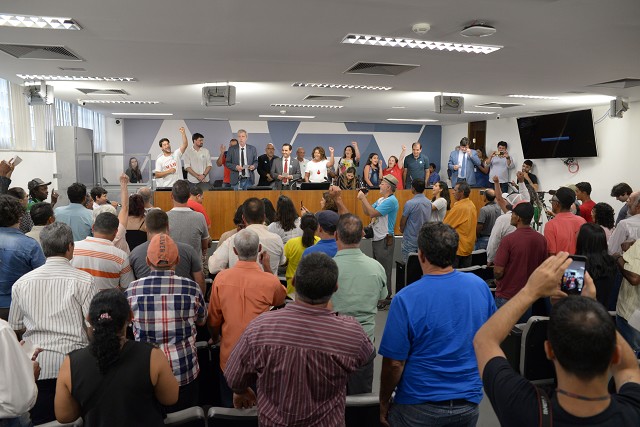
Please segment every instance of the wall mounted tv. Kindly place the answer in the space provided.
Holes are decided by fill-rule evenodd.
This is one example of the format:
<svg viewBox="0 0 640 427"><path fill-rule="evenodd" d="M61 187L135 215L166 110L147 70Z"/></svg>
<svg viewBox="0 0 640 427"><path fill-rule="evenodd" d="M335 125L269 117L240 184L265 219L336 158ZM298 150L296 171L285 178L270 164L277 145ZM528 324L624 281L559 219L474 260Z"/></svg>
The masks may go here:
<svg viewBox="0 0 640 427"><path fill-rule="evenodd" d="M592 110L584 110L538 116L519 118L517 120L521 143L524 157L533 159L554 158L597 157L596 141L593 122Z"/></svg>

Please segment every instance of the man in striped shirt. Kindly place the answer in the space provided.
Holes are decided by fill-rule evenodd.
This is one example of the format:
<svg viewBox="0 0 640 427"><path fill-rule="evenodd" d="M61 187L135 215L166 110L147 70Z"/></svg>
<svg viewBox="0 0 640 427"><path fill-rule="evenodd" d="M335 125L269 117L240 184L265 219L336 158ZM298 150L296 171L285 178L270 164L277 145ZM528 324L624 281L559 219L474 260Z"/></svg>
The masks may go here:
<svg viewBox="0 0 640 427"><path fill-rule="evenodd" d="M113 242L118 230L119 221L117 216L109 212L103 212L97 216L93 228L94 237L88 237L81 241L76 242L72 262L73 266L90 274L94 277L99 290L114 288L126 289L135 278L129 263L128 255L122 250L116 247Z"/></svg>
<svg viewBox="0 0 640 427"><path fill-rule="evenodd" d="M147 262L152 270L149 276L132 282L125 292L133 313L133 330L136 341L156 343L164 352L180 385L180 389L178 402L166 410L172 412L198 405L198 380L199 368L195 343L196 333L196 326L202 326L206 323L207 311L205 301L198 284L192 280L175 275L174 268L178 263L179 259L178 247L169 235L162 233L154 236L148 245Z"/></svg>
<svg viewBox="0 0 640 427"><path fill-rule="evenodd" d="M296 301L287 305L284 309L273 311L260 315L250 323L232 352L225 370L226 380L234 392L234 406L238 408L252 406L257 401L254 393L248 386L257 380L259 422L261 426L303 425L308 427L321 426L343 426L344 422L347 381L349 374L367 362L374 348L358 322L351 317L340 316L328 309L327 305L337 288L338 268L335 262L324 253L315 253L302 258L292 282L296 289Z"/></svg>
<svg viewBox="0 0 640 427"><path fill-rule="evenodd" d="M88 314L90 303L97 290L93 277L87 273L74 268L70 264L74 248L72 228L63 223L56 222L44 227L40 235L42 248L47 259L44 265L21 277L13 286L9 322L14 331L23 332L22 339L43 350L38 356L38 361L41 367L41 373L37 382L38 390L38 398L31 412L32 422L37 425L55 420L54 409L54 402L56 379L65 355L74 350L80 349L88 345L88 338L84 320Z"/></svg>

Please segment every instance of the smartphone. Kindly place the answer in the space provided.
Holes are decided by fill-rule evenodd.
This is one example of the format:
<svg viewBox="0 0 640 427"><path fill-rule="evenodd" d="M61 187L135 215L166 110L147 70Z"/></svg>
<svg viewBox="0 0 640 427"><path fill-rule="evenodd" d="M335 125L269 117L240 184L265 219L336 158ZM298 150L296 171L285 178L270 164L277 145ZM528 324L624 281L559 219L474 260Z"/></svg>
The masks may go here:
<svg viewBox="0 0 640 427"><path fill-rule="evenodd" d="M561 280L561 285L560 289L567 294L572 295L580 295L584 286L584 277L585 275L587 258L585 256L577 255L568 256L572 259L571 263L565 271Z"/></svg>

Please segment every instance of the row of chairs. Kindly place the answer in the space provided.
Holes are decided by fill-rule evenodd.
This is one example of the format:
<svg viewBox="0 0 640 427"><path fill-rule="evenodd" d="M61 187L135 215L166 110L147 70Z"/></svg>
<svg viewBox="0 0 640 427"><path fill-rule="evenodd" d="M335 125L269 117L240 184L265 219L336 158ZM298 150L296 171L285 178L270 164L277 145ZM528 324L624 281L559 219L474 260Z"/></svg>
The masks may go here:
<svg viewBox="0 0 640 427"><path fill-rule="evenodd" d="M165 420L165 426L178 427L258 427L258 413L256 408L244 409L213 407L204 407L196 406L168 414ZM379 405L378 396L373 394L346 396L345 423L347 427L374 427L379 426ZM74 423L64 424L53 422L42 424L35 427L83 427L82 419L78 419Z"/></svg>

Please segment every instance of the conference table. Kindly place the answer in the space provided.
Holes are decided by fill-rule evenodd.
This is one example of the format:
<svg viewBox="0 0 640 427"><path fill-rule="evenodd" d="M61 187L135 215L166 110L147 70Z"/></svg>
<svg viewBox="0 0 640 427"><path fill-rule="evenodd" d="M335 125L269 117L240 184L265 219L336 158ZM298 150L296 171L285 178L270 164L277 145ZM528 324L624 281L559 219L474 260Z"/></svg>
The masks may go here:
<svg viewBox="0 0 640 427"><path fill-rule="evenodd" d="M213 240L218 240L222 233L234 228L233 217L238 206L242 204L246 199L254 197L269 199L276 208L279 196L284 195L290 198L299 211L301 202L310 212L317 212L320 208L320 201L325 190L256 190L236 191L232 190L218 191L204 191L203 205L211 220L210 235ZM370 221L370 217L364 213L361 202L357 198L358 190L342 190L342 200L350 212L360 217L366 226ZM399 203L399 211L396 219L395 230L395 235L401 235L399 226L404 204L413 197L411 190L397 190L395 194ZM171 191L154 191L154 205L168 212L172 208ZM480 188L472 188L470 197L478 210L484 205L484 198L480 193ZM368 201L372 204L380 197L379 190L373 188L367 195ZM425 194L430 200L432 196L431 189L426 189ZM455 201L451 190L452 206Z"/></svg>

